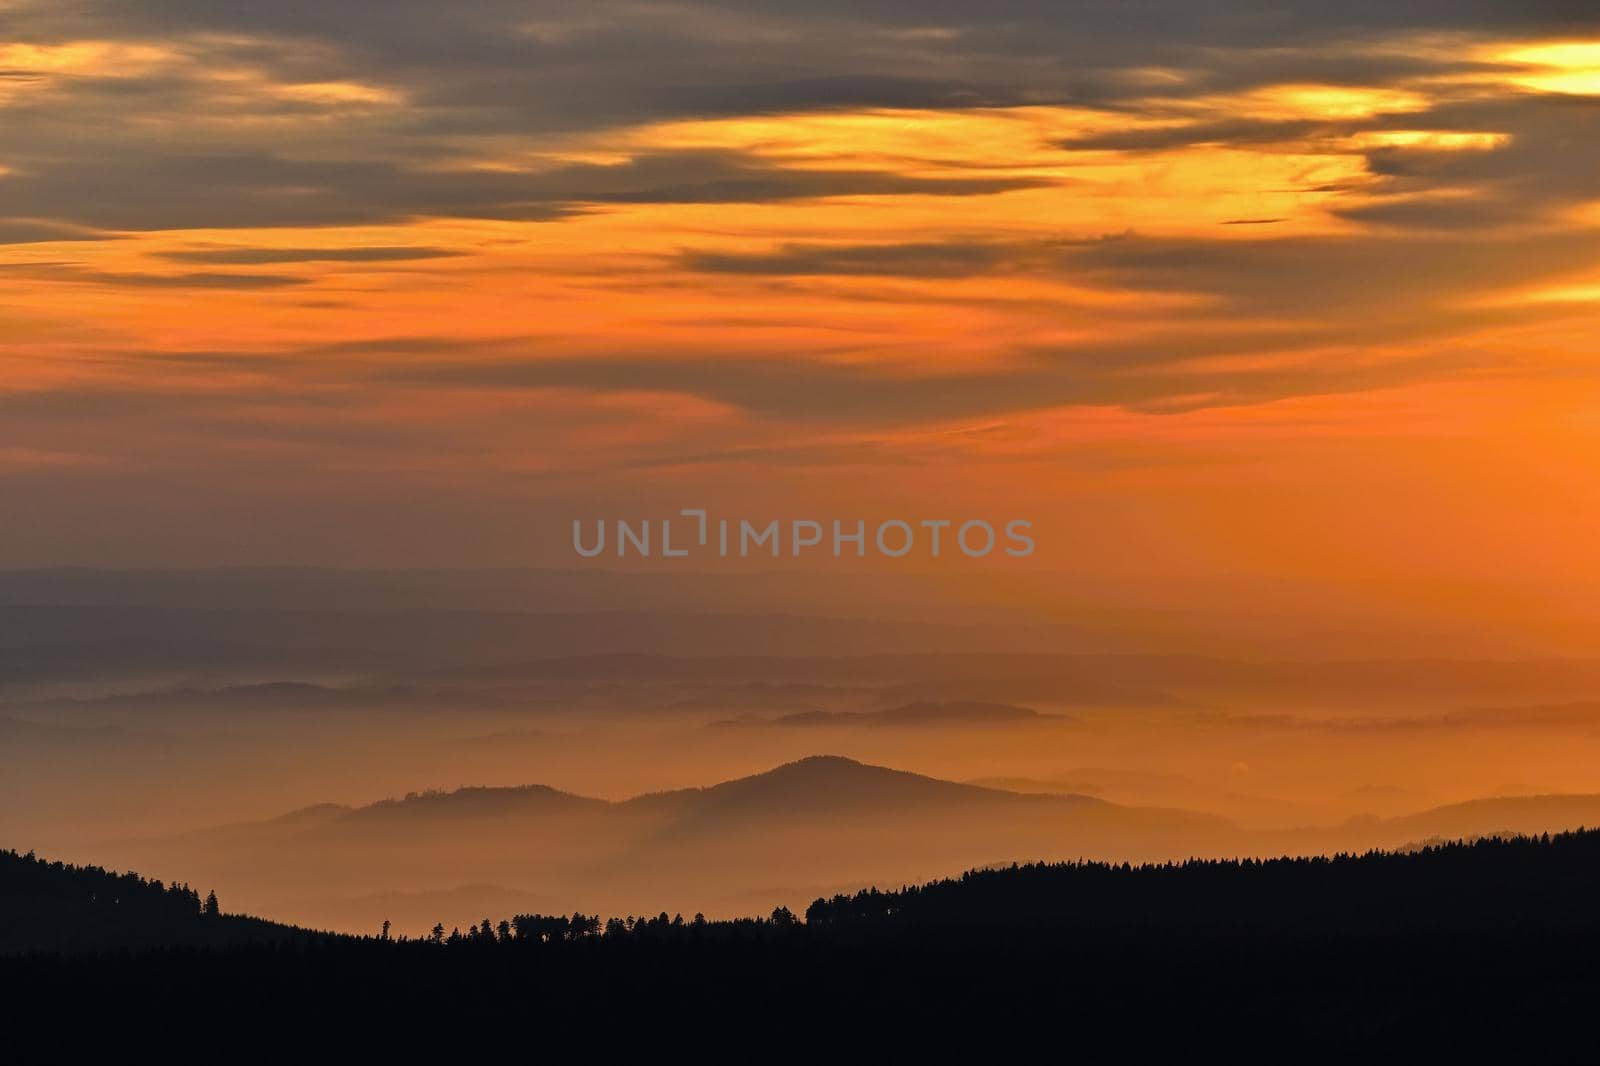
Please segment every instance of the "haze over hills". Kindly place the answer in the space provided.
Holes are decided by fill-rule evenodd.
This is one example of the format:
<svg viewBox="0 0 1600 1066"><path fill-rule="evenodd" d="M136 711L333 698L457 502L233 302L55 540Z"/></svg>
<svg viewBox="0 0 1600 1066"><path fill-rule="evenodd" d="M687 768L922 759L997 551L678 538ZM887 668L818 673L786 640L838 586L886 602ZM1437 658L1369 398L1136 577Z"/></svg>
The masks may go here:
<svg viewBox="0 0 1600 1066"><path fill-rule="evenodd" d="M1564 829L1600 827L1600 795L1540 795L1493 797L1453 804L1387 820L1385 824L1389 840L1404 834L1410 841L1433 838L1456 839L1482 835L1531 834Z"/></svg>
<svg viewBox="0 0 1600 1066"><path fill-rule="evenodd" d="M942 870L1038 857L1159 858L1225 848L1235 831L1224 819L1181 811L1117 806L1085 796L1030 796L950 782L834 757L814 757L718 785L648 794L617 802L585 798L542 787L465 789L353 807L326 804L260 823L232 825L167 838L111 843L104 853L122 865L175 870L216 885L252 909L318 925L383 892L454 892L469 884L537 894L561 909L688 908L723 914L740 913L759 900L797 904L838 889L933 876ZM390 917L378 899L365 915L369 926Z"/></svg>
<svg viewBox="0 0 1600 1066"><path fill-rule="evenodd" d="M1033 709L1009 704L974 701L925 701L900 705L883 710L859 712L810 710L786 714L771 719L752 716L710 723L714 727L748 726L805 727L839 727L858 726L881 727L957 726L1002 726L1045 722L1065 725L1072 721L1068 716L1042 713Z"/></svg>
<svg viewBox="0 0 1600 1066"><path fill-rule="evenodd" d="M1298 615L1273 602L1248 611L1243 600L1197 587L1076 584L1072 604L1039 602L1022 576L986 575L983 596L919 573L836 573L823 583L804 573L526 570L390 571L225 568L213 570L0 570L0 691L21 695L48 686L147 688L208 675L225 685L261 682L394 683L651 679L843 682L853 677L895 687L884 694L889 703L963 700L1141 706L1185 703L1200 693L1242 686L1260 692L1406 693L1415 698L1534 698L1552 701L1600 698L1600 664L1584 646L1564 649L1567 659L1550 659L1551 650L1473 634L1455 642L1348 607L1353 624L1340 630L1323 621L1315 634L1296 631ZM1506 655L1546 657L1543 663L1492 661Z"/></svg>
<svg viewBox="0 0 1600 1066"><path fill-rule="evenodd" d="M362 930L408 899L442 898L466 912L474 895L541 899L564 908L664 903L738 913L835 889L940 875L959 865L1084 856L1132 859L1398 845L1432 837L1595 822L1567 799L1522 815L1493 803L1429 822L1416 813L1479 797L1600 794L1600 659L1421 658L1399 642L1352 660L1344 643L1243 641L1223 622L1201 642L1173 641L1116 613L1103 627L1071 621L1080 609L983 606L972 589L881 575L823 583L797 576L587 573L88 572L0 573L0 843L97 861L171 857L259 909ZM996 785L1001 796L858 783L839 765L812 766L794 787L761 781L735 803L684 786L741 779L825 750L867 766L913 767L932 778Z"/></svg>
<svg viewBox="0 0 1600 1066"><path fill-rule="evenodd" d="M72 866L0 849L0 956L34 953L61 955L205 948L219 949L268 944L305 944L322 938L310 931L255 917L221 913L214 895L207 903L192 886L151 881L133 873L116 873L97 866Z"/></svg>
<svg viewBox="0 0 1600 1066"><path fill-rule="evenodd" d="M248 909L315 926L368 932L386 919L407 930L417 920L478 921L494 899L539 899L548 909L630 912L655 907L730 916L875 884L896 886L961 868L1020 862L1090 858L1111 861L1161 861L1203 856L1301 854L1402 846L1424 839L1548 831L1600 823L1600 795L1485 800L1391 819L1368 818L1289 832L1248 831L1222 817L1170 808L1121 805L1083 795L1019 792L948 781L831 756L816 756L708 787L670 790L612 802L539 786L420 793L366 805L319 805L266 821L231 825L171 837L113 842L96 850L120 865L172 871L194 882L211 884Z"/></svg>

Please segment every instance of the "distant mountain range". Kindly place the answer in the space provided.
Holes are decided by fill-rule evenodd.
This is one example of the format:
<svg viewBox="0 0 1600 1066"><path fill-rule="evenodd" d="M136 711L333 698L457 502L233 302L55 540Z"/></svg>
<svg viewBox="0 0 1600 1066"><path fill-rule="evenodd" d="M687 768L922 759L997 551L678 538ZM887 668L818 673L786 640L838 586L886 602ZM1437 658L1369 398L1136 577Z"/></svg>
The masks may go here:
<svg viewBox="0 0 1600 1066"><path fill-rule="evenodd" d="M782 901L801 906L816 896L876 882L896 884L960 867L1045 857L1161 858L1227 849L1236 832L1225 819L1181 811L1120 806L1085 796L1027 795L945 781L833 757L813 757L719 785L649 794L618 802L581 797L545 787L481 788L417 794L360 807L319 805L264 822L229 825L173 837L109 844L108 858L130 866L177 871L197 883L217 884L252 908L314 925L347 921L355 902L389 892L451 893L468 884L536 894L562 909L631 909L674 905L725 914ZM374 902L365 919L368 927L395 916Z"/></svg>
<svg viewBox="0 0 1600 1066"><path fill-rule="evenodd" d="M830 756L816 756L713 786L648 794L618 802L584 797L542 786L426 792L363 806L318 805L263 822L229 825L178 836L110 844L101 858L138 868L161 869L217 888L249 909L314 926L370 931L387 919L412 930L424 918L462 923L482 919L495 899L535 898L554 911L599 910L627 913L665 907L724 915L757 911L875 884L891 886L935 877L954 869L1040 860L1166 861L1198 856L1270 855L1400 847L1427 839L1542 831L1600 824L1600 796L1550 796L1476 801L1392 819L1367 818L1291 832L1249 832L1223 818L1176 809L1119 805L1084 795L1018 792L947 781Z"/></svg>

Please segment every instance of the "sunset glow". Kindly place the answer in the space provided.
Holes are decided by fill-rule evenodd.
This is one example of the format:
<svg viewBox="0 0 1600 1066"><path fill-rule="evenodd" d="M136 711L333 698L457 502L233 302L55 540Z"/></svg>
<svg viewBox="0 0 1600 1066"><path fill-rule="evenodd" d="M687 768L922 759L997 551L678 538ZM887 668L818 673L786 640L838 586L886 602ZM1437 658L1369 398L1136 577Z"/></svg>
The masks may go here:
<svg viewBox="0 0 1600 1066"><path fill-rule="evenodd" d="M976 24L875 24L852 43L904 67L858 84L841 72L712 98L758 53L835 39L844 22L762 23L701 11L671 33L710 68L621 74L614 90L508 69L505 94L490 77L382 58L383 49L427 49L403 30L369 48L295 24L50 19L22 4L0 55L6 142L0 161L0 350L6 491L32 518L11 550L14 562L105 562L103 536L72 501L133 492L151 507L118 507L116 557L123 561L451 562L466 548L499 565L538 565L563 558L557 531L580 497L626 495L641 510L728 492L872 511L879 483L905 501L1030 500L1063 549L1040 562L1058 575L1124 567L1095 548L1150 522L1170 531L1137 565L1153 579L1191 579L1215 567L1361 583L1353 558L1400 558L1413 538L1432 547L1407 563L1458 581L1509 571L1470 547L1493 537L1522 562L1517 581L1600 581L1600 565L1519 499L1526 470L1561 473L1596 452L1586 416L1600 204L1585 107L1600 50L1593 38L1430 29L1321 43L1245 42L1166 54L1132 41L1109 56L991 68ZM268 494L304 521L291 557L193 502L215 492L242 502ZM556 57L604 52L603 24L555 13L516 20L508 38ZM1403 507L1407 525L1353 529L1331 556L1288 547L1285 525L1338 527L1353 496ZM437 491L435 539L410 539L390 520L420 482ZM1473 492L1413 498L1385 470L1433 483L1471 482ZM1600 503L1584 492L1562 501L1569 531L1600 520ZM360 516L340 499L353 478L374 510ZM1195 554L1225 518L1233 544ZM1190 498L1200 483L1220 486L1207 505ZM1484 455L1520 460L1503 478Z"/></svg>
<svg viewBox="0 0 1600 1066"><path fill-rule="evenodd" d="M908 1033L1015 1034L1029 1020L1155 1057L1149 1034L1304 1059L1471 1059L1565 1061L1554 1033L1589 1049L1600 866L1600 53L1600 5L1437 0L587 0L0 0L0 977L83 1016L52 1028L18 998L19 1031L126 1033L111 1006L185 1032L241 1014L228 1039L335 1018L374 1034L448 1031L465 1058L472 1032L576 1032L611 1051L619 1027L667 1043L739 1019L766 1029L745 1058L860 1007L905 1058Z"/></svg>

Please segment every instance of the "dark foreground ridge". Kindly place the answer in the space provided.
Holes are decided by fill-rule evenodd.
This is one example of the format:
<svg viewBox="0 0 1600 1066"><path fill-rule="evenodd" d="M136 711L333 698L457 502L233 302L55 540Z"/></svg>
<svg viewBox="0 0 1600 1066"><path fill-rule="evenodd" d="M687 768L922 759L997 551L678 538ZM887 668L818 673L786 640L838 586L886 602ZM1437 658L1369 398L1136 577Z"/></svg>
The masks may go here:
<svg viewBox="0 0 1600 1066"><path fill-rule="evenodd" d="M132 873L118 873L95 867L52 862L7 850L0 850L0 955L39 954L73 955L139 951L162 952L180 948L223 950L266 944L302 945L327 935L247 916L222 914L214 893L204 900L188 885L149 880Z"/></svg>
<svg viewBox="0 0 1600 1066"><path fill-rule="evenodd" d="M816 901L802 919L780 908L768 918L710 922L701 919L523 915L418 939L335 936L211 912L189 889L0 852L0 977L21 992L12 1002L93 1003L143 1024L177 1003L206 1021L258 1025L263 1007L300 1021L367 1026L380 1017L568 1027L627 1018L629 1033L651 1025L728 1034L760 1025L806 1023L784 1039L822 1040L851 1026L901 1041L1009 1039L1021 1030L1052 1030L1063 1047L1182 1048L1213 1041L1272 1049L1300 1060L1381 1049L1438 1055L1502 1049L1526 1062L1582 1058L1591 1044L1586 1022L1600 989L1600 831L1582 831L1353 856L1164 865L1044 864L978 871L928 885Z"/></svg>

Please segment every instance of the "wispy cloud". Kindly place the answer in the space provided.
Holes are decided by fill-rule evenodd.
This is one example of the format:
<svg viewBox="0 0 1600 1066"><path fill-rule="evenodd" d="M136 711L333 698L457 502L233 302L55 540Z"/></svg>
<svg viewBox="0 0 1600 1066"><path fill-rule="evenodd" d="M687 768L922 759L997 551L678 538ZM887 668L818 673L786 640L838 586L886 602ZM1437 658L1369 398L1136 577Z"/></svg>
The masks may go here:
<svg viewBox="0 0 1600 1066"><path fill-rule="evenodd" d="M1386 434L1418 420L1484 436L1552 422L1544 405L1586 377L1600 289L1600 89L1592 47L1600 29L1592 4L1388 3L1113 4L1008 0L998 4L723 0L663 5L490 1L447 16L436 3L24 2L0 12L0 268L1 446L17 456L107 455L130 486L190 476L199 490L278 491L356 474L398 498L427 469L465 512L564 471L674 471L727 455L748 487L818 468L931 454L954 472L988 454L964 429L997 424L1016 447L1061 458L1086 423L1104 434L1068 460L1092 471L1104 441L1229 420L1245 436L1264 405L1321 404L1317 423L1361 424L1392 402ZM1262 480L1314 476L1276 441L1248 457ZM1495 407L1513 381L1531 407L1514 418ZM34 462L10 464L48 495Z"/></svg>

